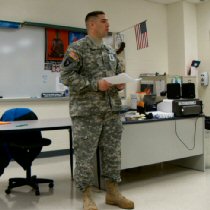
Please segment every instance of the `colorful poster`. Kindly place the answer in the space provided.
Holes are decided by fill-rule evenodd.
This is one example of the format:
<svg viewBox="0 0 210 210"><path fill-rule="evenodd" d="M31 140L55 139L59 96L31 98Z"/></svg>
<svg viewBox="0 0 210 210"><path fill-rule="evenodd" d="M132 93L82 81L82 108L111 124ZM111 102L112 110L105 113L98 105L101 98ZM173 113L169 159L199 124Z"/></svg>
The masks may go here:
<svg viewBox="0 0 210 210"><path fill-rule="evenodd" d="M69 44L73 43L73 42L77 41L82 38L85 37L86 34L82 32L69 32Z"/></svg>
<svg viewBox="0 0 210 210"><path fill-rule="evenodd" d="M50 61L62 61L65 52L68 46L68 31L64 30L54 29L47 29L45 30L46 40L45 56L45 60Z"/></svg>

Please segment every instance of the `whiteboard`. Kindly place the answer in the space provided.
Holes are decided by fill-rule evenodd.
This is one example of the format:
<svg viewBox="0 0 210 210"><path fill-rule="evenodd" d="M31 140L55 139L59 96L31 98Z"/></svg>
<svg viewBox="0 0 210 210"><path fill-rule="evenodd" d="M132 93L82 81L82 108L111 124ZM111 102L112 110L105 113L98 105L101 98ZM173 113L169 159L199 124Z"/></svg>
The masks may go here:
<svg viewBox="0 0 210 210"><path fill-rule="evenodd" d="M40 27L25 26L19 29L0 29L0 96L3 96L3 98L12 98L21 97L25 98L32 97L40 97L42 92L56 92L56 79L59 75L59 73L48 71L50 70L44 70L45 54L45 29Z"/></svg>

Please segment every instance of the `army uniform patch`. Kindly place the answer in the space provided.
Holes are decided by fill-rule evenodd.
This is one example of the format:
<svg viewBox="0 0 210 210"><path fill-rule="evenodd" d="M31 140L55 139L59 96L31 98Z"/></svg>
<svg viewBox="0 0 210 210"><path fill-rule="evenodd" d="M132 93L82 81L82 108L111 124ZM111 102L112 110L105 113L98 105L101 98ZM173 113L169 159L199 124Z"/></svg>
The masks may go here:
<svg viewBox="0 0 210 210"><path fill-rule="evenodd" d="M69 55L73 60L78 61L79 61L79 56L75 53L77 52L71 51L70 51Z"/></svg>
<svg viewBox="0 0 210 210"><path fill-rule="evenodd" d="M70 65L71 63L71 59L68 57L67 57L64 62L64 66L66 67Z"/></svg>

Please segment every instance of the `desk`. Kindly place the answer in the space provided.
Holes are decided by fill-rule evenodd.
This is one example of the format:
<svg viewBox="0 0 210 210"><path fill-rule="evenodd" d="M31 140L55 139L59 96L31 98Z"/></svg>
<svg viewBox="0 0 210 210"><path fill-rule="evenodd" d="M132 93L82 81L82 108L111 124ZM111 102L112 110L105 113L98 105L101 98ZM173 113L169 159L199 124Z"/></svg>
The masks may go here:
<svg viewBox="0 0 210 210"><path fill-rule="evenodd" d="M71 176L73 180L73 147L72 128L72 123L70 119L71 118L57 118L55 119L48 119L30 120L12 121L10 124L0 125L0 133L5 133L3 134L14 132L23 132L34 130L44 131L49 130L57 130L68 129L69 131L70 151L70 160ZM18 128L18 125L25 125L26 123L26 126L19 126Z"/></svg>
<svg viewBox="0 0 210 210"><path fill-rule="evenodd" d="M170 161L170 163L201 171L205 170L204 141L204 116L196 116L194 117L185 117L166 119L156 119L137 121L123 121L123 130L121 144L121 170ZM104 178L101 179L100 163L98 165L97 163L98 180L95 180L95 185L104 188ZM97 157L98 162L101 162L99 153Z"/></svg>
<svg viewBox="0 0 210 210"><path fill-rule="evenodd" d="M194 169L204 171L205 169L204 146L204 117L196 117L161 120L151 120L127 122L123 122L123 126L124 128L122 136L122 154L121 169L133 168L136 167L153 164L167 161L178 160L174 163ZM38 130L42 131L47 130L56 130L67 129L69 130L70 150L70 158L71 176L73 179L73 154L72 131L72 121L68 118L60 118L56 119L46 119L22 121L14 121L10 124L0 125L0 133L4 131L4 133L17 131ZM188 147L188 150L178 138L179 135ZM27 126L17 127L16 126L22 124L27 124ZM195 144L193 149L194 142Z"/></svg>
<svg viewBox="0 0 210 210"><path fill-rule="evenodd" d="M194 117L188 117L165 119L156 119L137 121L123 121L123 129L121 145L121 170L170 161L170 163L201 171L205 170L204 141L204 116ZM98 176L98 180L95 180L95 185L104 188L104 179L100 177L101 173L99 173ZM100 156L98 156L98 160L100 160ZM99 172L100 172L100 167L98 167Z"/></svg>
<svg viewBox="0 0 210 210"><path fill-rule="evenodd" d="M124 128L122 136L121 169L132 168L147 165L169 161L174 161L174 163L190 168L203 171L205 170L204 145L204 116L196 117L187 117L167 119L154 120L150 120L130 122L124 122Z"/></svg>

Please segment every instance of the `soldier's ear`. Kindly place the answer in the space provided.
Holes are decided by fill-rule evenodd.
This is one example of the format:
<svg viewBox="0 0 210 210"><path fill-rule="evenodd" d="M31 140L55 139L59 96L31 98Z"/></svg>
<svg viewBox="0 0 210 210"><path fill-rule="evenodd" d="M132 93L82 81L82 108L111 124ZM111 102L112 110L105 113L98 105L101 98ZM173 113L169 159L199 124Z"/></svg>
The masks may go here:
<svg viewBox="0 0 210 210"><path fill-rule="evenodd" d="M94 21L90 21L90 26L92 29L95 25L95 22Z"/></svg>

